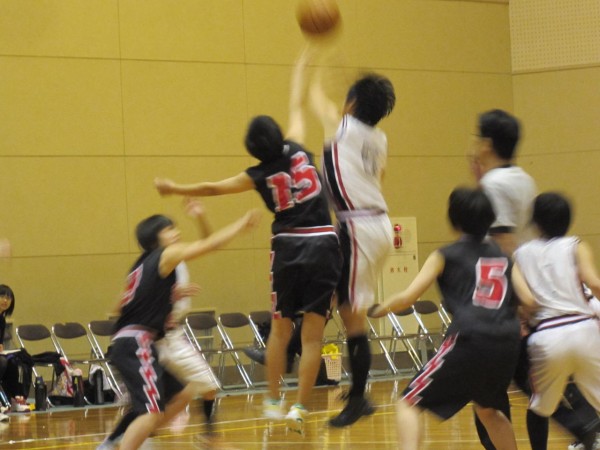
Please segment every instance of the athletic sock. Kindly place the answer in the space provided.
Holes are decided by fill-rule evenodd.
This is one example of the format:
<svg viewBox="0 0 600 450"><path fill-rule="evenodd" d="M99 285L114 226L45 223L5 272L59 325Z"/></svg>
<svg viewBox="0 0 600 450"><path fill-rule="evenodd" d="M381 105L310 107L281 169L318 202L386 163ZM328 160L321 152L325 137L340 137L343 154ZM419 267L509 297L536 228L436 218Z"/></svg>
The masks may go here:
<svg viewBox="0 0 600 450"><path fill-rule="evenodd" d="M549 423L548 418L539 415L530 410L527 410L526 419L527 429L532 450L546 450L548 437Z"/></svg>
<svg viewBox="0 0 600 450"><path fill-rule="evenodd" d="M352 386L349 393L350 396L364 396L369 371L371 364L371 355L369 342L366 335L361 335L348 338L347 342L348 346L350 365L352 373Z"/></svg>

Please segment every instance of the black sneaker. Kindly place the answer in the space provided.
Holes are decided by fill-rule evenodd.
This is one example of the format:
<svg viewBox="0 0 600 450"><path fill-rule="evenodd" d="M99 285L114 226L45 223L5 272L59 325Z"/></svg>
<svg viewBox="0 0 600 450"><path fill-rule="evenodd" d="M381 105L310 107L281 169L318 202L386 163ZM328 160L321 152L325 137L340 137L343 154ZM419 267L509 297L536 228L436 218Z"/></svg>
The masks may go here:
<svg viewBox="0 0 600 450"><path fill-rule="evenodd" d="M348 402L338 416L334 417L329 420L329 425L334 427L339 428L351 425L357 421L363 416L372 415L375 411L375 407L364 396L356 397L350 396Z"/></svg>

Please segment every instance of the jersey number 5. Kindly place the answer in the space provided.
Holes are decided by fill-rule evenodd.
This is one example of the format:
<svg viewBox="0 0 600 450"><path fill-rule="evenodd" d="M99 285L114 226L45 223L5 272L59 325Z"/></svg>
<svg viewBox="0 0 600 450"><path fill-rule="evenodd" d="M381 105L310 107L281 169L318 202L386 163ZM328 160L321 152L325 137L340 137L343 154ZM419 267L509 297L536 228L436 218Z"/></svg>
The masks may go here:
<svg viewBox="0 0 600 450"><path fill-rule="evenodd" d="M297 203L301 203L314 197L320 193L321 189L320 181L315 167L311 165L307 156L304 152L298 152L291 157L290 173L283 172L279 172L267 178L267 185L272 191L276 212L291 208Z"/></svg>
<svg viewBox="0 0 600 450"><path fill-rule="evenodd" d="M505 258L480 258L476 266L476 285L473 297L473 304L479 306L490 309L499 309L501 306L506 296L508 285L508 281L505 275L508 265L508 260Z"/></svg>

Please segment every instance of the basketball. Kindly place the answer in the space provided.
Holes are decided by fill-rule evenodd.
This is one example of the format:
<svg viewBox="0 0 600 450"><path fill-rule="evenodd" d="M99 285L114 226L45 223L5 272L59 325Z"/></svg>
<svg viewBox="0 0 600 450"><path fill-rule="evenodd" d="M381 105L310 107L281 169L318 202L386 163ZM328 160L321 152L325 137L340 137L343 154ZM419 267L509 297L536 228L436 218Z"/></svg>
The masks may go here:
<svg viewBox="0 0 600 450"><path fill-rule="evenodd" d="M339 23L341 18L339 8L336 0L301 0L297 9L297 20L300 27L303 32L308 35L321 35L329 32L336 28Z"/></svg>

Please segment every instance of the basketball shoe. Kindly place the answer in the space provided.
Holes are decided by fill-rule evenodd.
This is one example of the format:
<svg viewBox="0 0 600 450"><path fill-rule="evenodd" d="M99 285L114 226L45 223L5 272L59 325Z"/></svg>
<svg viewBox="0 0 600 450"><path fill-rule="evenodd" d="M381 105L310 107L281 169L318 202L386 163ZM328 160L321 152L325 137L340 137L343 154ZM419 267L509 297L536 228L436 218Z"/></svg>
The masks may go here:
<svg viewBox="0 0 600 450"><path fill-rule="evenodd" d="M304 426L307 415L308 417L308 412L303 405L299 404L294 404L290 409L288 413L285 418L289 429L300 434L304 434Z"/></svg>
<svg viewBox="0 0 600 450"><path fill-rule="evenodd" d="M285 417L282 409L283 407L283 402L281 399L275 400L269 398L265 398L263 402L263 416L268 419L279 420Z"/></svg>

